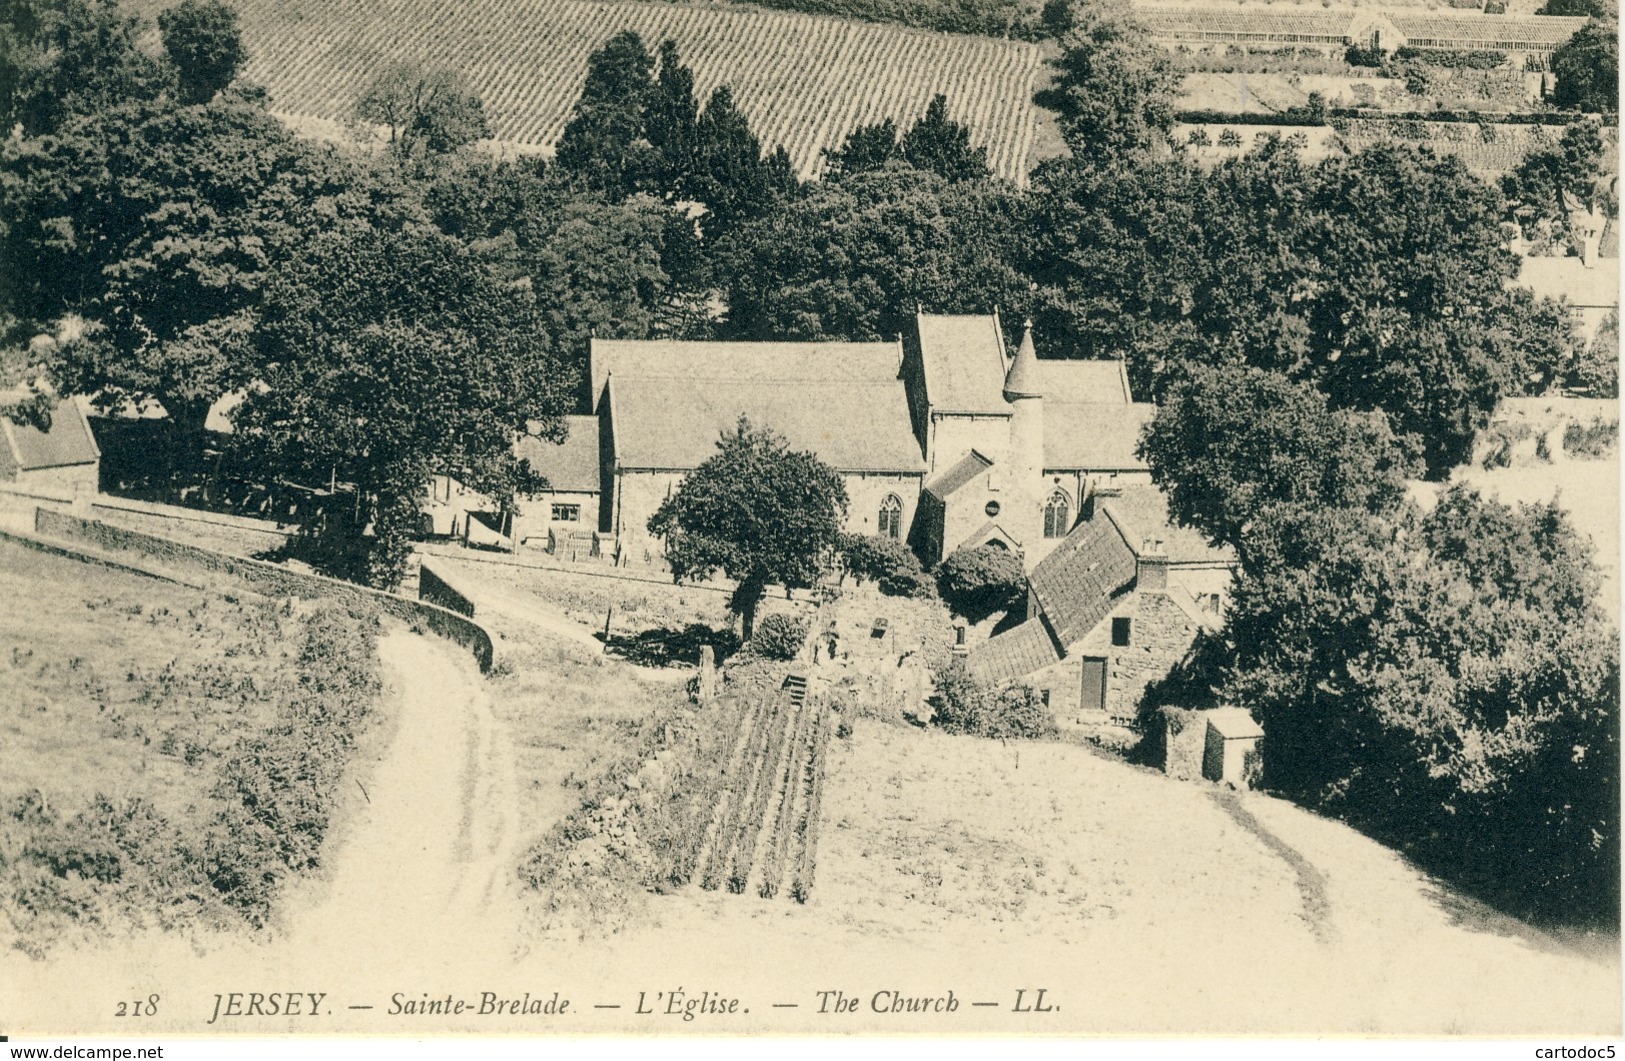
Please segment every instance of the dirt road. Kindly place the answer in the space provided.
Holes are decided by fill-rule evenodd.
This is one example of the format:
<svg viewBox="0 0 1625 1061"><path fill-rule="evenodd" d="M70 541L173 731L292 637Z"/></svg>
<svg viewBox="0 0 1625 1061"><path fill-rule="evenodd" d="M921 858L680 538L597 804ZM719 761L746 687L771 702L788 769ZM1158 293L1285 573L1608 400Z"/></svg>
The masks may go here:
<svg viewBox="0 0 1625 1061"><path fill-rule="evenodd" d="M514 778L511 756L477 672L466 653L442 641L398 631L379 639L379 653L388 685L387 702L395 732L377 762L356 764L364 796L344 830L333 837L328 849L336 852L325 895L308 912L290 912L290 941L296 948L344 937L365 939L369 946L401 943L421 955L427 933L449 939L497 941L511 937L516 916L512 894L515 853Z"/></svg>

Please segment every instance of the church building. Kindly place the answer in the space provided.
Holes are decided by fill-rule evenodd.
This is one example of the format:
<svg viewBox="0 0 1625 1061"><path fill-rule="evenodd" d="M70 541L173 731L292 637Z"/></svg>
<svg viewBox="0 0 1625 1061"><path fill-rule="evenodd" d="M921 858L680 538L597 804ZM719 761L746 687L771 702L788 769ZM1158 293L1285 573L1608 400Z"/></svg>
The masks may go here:
<svg viewBox="0 0 1625 1061"><path fill-rule="evenodd" d="M995 543L1020 554L1029 572L1078 525L1092 491L1150 483L1149 471L1135 453L1139 433L1155 407L1134 401L1120 361L1046 361L1038 357L1029 325L1013 358L1006 351L998 315L918 315L911 333L892 343L593 340L590 353L590 405L570 421L571 435L561 446L526 440L521 450L536 469L573 493L568 505L548 497L524 503L512 522L514 539L534 545L591 539L590 552L622 563L657 562L662 544L647 533L647 520L686 475L715 452L717 443L743 416L782 435L793 449L810 451L841 474L849 497L847 531L907 541L928 566L962 545ZM597 484L582 482L589 446L597 452ZM570 528L553 525L568 516Z"/></svg>

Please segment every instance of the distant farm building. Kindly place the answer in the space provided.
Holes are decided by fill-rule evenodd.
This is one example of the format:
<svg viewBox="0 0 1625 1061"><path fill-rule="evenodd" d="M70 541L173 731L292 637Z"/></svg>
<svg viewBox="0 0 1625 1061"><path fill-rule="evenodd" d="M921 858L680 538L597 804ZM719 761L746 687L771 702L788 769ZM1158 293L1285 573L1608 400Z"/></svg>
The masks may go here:
<svg viewBox="0 0 1625 1061"><path fill-rule="evenodd" d="M1498 15L1344 9L1288 8L1279 5L1214 7L1139 7L1136 14L1164 44L1198 49L1232 45L1258 50L1288 47L1316 48L1329 53L1355 45L1390 53L1402 47L1446 51L1500 51L1510 55L1548 54L1574 35L1587 21L1580 17Z"/></svg>
<svg viewBox="0 0 1625 1061"><path fill-rule="evenodd" d="M0 480L24 487L71 494L97 491L99 487L100 451L85 413L77 401L65 400L57 403L51 411L49 429L42 430L35 426L15 423L8 417L0 416Z"/></svg>

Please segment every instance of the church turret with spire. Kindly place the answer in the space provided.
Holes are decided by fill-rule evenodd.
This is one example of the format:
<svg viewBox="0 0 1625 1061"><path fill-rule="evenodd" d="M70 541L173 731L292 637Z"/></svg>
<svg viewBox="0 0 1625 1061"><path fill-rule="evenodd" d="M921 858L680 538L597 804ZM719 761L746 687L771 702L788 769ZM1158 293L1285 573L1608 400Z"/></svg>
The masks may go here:
<svg viewBox="0 0 1625 1061"><path fill-rule="evenodd" d="M1007 466L1014 485L1030 491L1037 488L1042 479L1044 443L1044 398L1040 372L1032 335L1032 321L1024 322L1023 339L1006 375L1002 393L1011 410Z"/></svg>

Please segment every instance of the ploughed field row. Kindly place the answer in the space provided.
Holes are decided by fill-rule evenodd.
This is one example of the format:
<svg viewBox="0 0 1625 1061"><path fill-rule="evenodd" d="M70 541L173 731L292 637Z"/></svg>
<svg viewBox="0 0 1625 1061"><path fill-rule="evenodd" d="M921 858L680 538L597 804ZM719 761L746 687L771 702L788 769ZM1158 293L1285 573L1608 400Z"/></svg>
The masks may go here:
<svg viewBox="0 0 1625 1061"><path fill-rule="evenodd" d="M548 150L554 148L582 91L589 55L618 31L637 30L651 51L670 37L693 72L700 102L725 82L767 151L782 144L802 177L814 177L823 168L822 149L839 147L855 127L889 118L906 127L923 114L934 93L946 94L951 116L969 127L973 145L987 147L990 168L1009 179L1024 179L1036 113L1031 98L1041 54L1032 44L779 11L658 3L545 0L235 0L250 57L245 76L268 87L275 110L343 122L370 79L393 60L423 61L459 69L479 92L497 139ZM135 0L133 7L151 19L171 0Z"/></svg>
<svg viewBox="0 0 1625 1061"><path fill-rule="evenodd" d="M709 891L724 886L732 893L752 892L769 900L785 892L802 904L808 900L814 881L819 822L830 736L835 723L834 712L820 699L788 690L762 697L738 716L729 759L716 774L715 811L694 853L690 878Z"/></svg>

